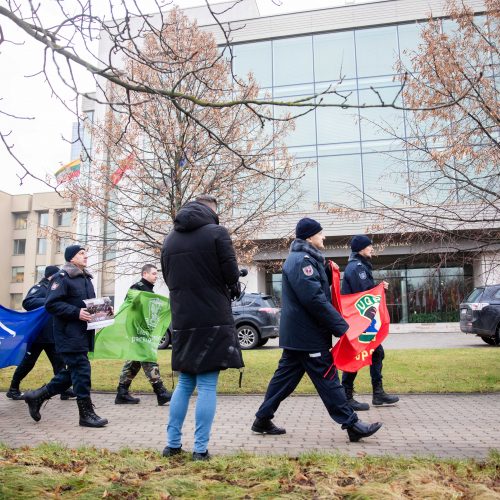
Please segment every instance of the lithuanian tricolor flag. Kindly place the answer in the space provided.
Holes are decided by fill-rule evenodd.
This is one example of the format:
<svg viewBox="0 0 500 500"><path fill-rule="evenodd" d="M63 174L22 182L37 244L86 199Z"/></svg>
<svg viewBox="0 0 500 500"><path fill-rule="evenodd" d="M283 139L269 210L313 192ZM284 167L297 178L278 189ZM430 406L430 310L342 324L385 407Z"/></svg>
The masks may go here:
<svg viewBox="0 0 500 500"><path fill-rule="evenodd" d="M59 184L70 181L80 175L81 160L77 159L63 166L54 174L57 182Z"/></svg>

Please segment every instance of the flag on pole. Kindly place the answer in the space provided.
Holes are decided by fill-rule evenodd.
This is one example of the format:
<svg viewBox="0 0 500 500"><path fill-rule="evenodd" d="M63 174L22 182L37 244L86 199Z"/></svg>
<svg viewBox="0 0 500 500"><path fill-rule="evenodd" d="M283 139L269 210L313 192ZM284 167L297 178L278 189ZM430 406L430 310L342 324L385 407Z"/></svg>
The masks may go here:
<svg viewBox="0 0 500 500"><path fill-rule="evenodd" d="M126 171L132 168L135 164L135 156L133 152L124 159L118 162L118 167L115 171L111 176L111 183L115 186L119 183L123 176Z"/></svg>
<svg viewBox="0 0 500 500"><path fill-rule="evenodd" d="M373 352L389 334L390 319L386 304L385 291L382 283L364 292L346 295L340 295L340 271L330 263L332 274L332 302L334 306L341 314L349 325L348 331L341 337L332 350L335 366L341 370L349 372L356 372L364 366L371 365Z"/></svg>
<svg viewBox="0 0 500 500"><path fill-rule="evenodd" d="M80 159L76 159L60 168L55 174L55 177L58 184L61 184L69 181L79 176L80 175L81 161Z"/></svg>
<svg viewBox="0 0 500 500"><path fill-rule="evenodd" d="M8 309L0 305L0 368L19 365L25 355L28 345L31 344L43 328L46 322L50 317L44 306L28 312L21 312Z"/></svg>
<svg viewBox="0 0 500 500"><path fill-rule="evenodd" d="M117 359L156 362L158 345L170 324L171 316L169 299L163 296L152 293L135 290L129 290L125 300L115 317L114 324L102 329L96 334L94 352L89 354L89 359Z"/></svg>

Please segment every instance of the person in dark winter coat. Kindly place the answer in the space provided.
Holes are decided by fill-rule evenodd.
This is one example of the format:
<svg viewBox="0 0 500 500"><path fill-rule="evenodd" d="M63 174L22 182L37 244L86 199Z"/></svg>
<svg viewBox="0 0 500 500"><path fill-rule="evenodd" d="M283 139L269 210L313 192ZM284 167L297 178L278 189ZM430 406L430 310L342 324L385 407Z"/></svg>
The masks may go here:
<svg viewBox="0 0 500 500"><path fill-rule="evenodd" d="M193 458L198 461L209 458L207 448L210 432L216 409L216 387L220 370L244 367L232 314L231 299L239 296L238 285L239 273L235 252L228 231L219 224L216 201L212 196L204 195L183 206L175 218L174 228L165 239L161 255L161 263L163 275L170 292L170 302L172 314L172 369L180 372L178 384L174 391L170 404L170 415L167 430L168 443L163 452L164 457L179 453L181 449L182 428L191 394L197 386L198 392L196 411L196 425Z"/></svg>
<svg viewBox="0 0 500 500"><path fill-rule="evenodd" d="M345 295L366 291L376 286L373 278L371 261L373 253L373 244L370 238L365 235L357 235L352 238L351 245L351 254L347 265L344 271L341 293ZM372 363L370 366L370 372L373 390L373 394L372 405L379 406L385 404L394 404L399 401L399 397L385 393L382 383L382 373L383 361L385 354L381 344L374 351L372 355ZM364 411L369 410L369 404L354 400L354 381L358 372L344 372L342 378L342 384L344 387L349 404L356 411ZM388 289L389 284L384 281L384 288Z"/></svg>
<svg viewBox="0 0 500 500"><path fill-rule="evenodd" d="M350 440L355 441L373 434L381 427L381 423L367 424L360 421L356 414L348 404L335 367L331 359L332 336L341 337L348 329L348 325L332 304L330 287L325 269L325 260L321 252L324 248L324 237L321 225L313 219L303 218L296 225L296 238L292 243L289 255L283 265L282 282L282 302L279 343L283 351L278 367L269 384L264 400L256 414L256 418L251 428L254 432L274 435L285 434L286 430L275 425L272 420L281 402L295 390L305 373L308 374L332 419L346 429Z"/></svg>
<svg viewBox="0 0 500 500"><path fill-rule="evenodd" d="M24 399L24 395L20 390L20 382L31 372L41 354L44 350L53 368L54 375L64 368L64 363L61 355L56 352L53 334L53 319L51 316L46 322L43 329L28 348L24 358L14 372L8 392L6 394L7 397L15 400L20 400ZM52 277L59 272L59 267L55 266L46 266L44 273L44 278L30 289L23 301L22 306L27 311L31 311L44 306L46 297ZM73 390L69 389L61 394L61 399L66 400L75 397Z"/></svg>
<svg viewBox="0 0 500 500"><path fill-rule="evenodd" d="M141 368L141 366L157 397L158 406L162 406L170 401L172 395L164 386L161 377L158 363L141 361L130 360L125 362L121 372L115 400L115 404L139 404L140 398L133 397L129 393L130 386L133 380ZM141 274L141 280L131 286L129 290L136 290L154 293L154 285L157 279L158 273L157 267L151 264L147 264L142 267Z"/></svg>
<svg viewBox="0 0 500 500"><path fill-rule="evenodd" d="M87 330L87 323L91 320L91 316L85 307L84 300L95 298L95 291L91 280L93 276L86 270L87 258L87 253L85 248L79 245L71 245L65 249L66 263L61 270L53 279L46 299L45 306L47 310L54 318L54 338L57 352L61 354L65 364L65 368L56 374L49 383L36 390L25 393L25 401L28 405L31 417L36 421L41 420L40 409L44 401L66 390L72 385L76 394L80 417L79 425L89 427L102 427L109 422L105 419L101 418L95 414L90 396L91 382L91 368L87 353L93 350L94 340L94 330Z"/></svg>

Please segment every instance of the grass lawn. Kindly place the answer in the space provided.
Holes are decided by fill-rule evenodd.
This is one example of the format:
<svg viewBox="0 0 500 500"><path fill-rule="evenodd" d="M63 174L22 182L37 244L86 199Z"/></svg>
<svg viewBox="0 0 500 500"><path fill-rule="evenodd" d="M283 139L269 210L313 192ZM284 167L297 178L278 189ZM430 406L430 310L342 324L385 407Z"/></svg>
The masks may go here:
<svg viewBox="0 0 500 500"><path fill-rule="evenodd" d="M466 348L456 349L388 350L384 362L384 385L386 390L398 393L417 393L434 392L438 393L461 392L500 392L500 349L492 347L483 349ZM238 370L229 370L222 373L218 391L223 394L264 393L268 383L277 366L282 351L278 349L244 351L245 368L242 389L238 388ZM123 362L119 360L92 360L92 385L94 390L115 391ZM52 373L48 360L43 353L34 369L22 383L22 389L35 388L50 380ZM159 361L162 375L168 388L172 386L171 357L171 350L159 351ZM356 390L360 393L371 392L368 366L361 370L356 382ZM140 373L133 382L132 390L139 392L150 392L151 388L144 375ZM0 370L0 390L7 390L15 367ZM296 393L311 394L315 392L307 375L298 387Z"/></svg>
<svg viewBox="0 0 500 500"><path fill-rule="evenodd" d="M486 461L462 460L443 460L428 458L389 458L361 457L357 458L328 454L305 454L297 459L283 456L258 456L241 454L225 457L217 456L208 463L192 462L187 455L164 460L157 452L123 450L117 453L91 448L72 450L55 445L42 445L31 449L11 449L0 446L0 498L30 499L35 498L71 498L92 499L97 498L130 499L143 498L162 499L185 498L230 499L277 498L300 499L428 498L436 499L475 498L498 498L500 494L500 454L492 452Z"/></svg>

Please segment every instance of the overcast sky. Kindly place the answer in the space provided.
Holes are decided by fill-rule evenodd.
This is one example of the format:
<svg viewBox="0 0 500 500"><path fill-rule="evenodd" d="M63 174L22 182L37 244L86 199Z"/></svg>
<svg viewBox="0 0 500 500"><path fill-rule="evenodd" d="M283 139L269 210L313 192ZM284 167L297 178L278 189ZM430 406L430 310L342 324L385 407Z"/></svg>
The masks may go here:
<svg viewBox="0 0 500 500"><path fill-rule="evenodd" d="M60 166L74 159L70 157L70 144L72 124L75 120L73 115L52 95L49 87L42 76L26 77L39 71L43 55L43 46L24 37L11 23L1 23L7 40L15 38L16 42L25 42L21 45L5 44L0 45L0 109L13 115L34 118L29 120L14 120L0 114L0 127L3 133L13 130L8 140L14 146L14 150L32 172L43 178L52 175ZM26 178L21 186L18 176L22 170L0 144L0 190L14 194L38 192L47 190L46 186L31 178ZM278 0L256 0L262 15L271 15L301 10L344 5L344 0L309 0L305 2L297 0L282 0L281 5L275 5ZM79 76L82 90L93 91L93 81L82 71ZM202 0L179 0L175 2L182 8L205 4ZM74 108L71 92L59 87L58 93L64 97L68 107ZM44 8L51 4L44 0ZM93 0L94 4L99 5L99 1Z"/></svg>

